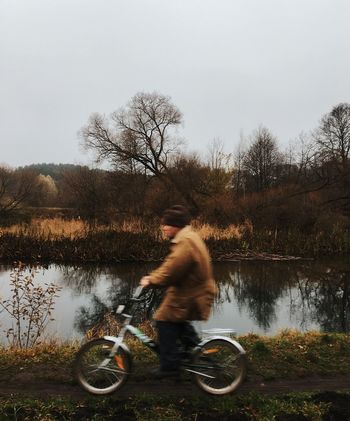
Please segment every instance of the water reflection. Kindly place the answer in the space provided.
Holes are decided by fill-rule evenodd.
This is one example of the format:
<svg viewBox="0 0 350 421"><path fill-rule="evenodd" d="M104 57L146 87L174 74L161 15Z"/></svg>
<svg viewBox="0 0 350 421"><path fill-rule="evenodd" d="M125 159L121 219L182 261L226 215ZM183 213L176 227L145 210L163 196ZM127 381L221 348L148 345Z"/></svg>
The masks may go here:
<svg viewBox="0 0 350 421"><path fill-rule="evenodd" d="M89 294L91 298L89 304L82 306L77 309L74 325L79 332L83 333L100 322L105 314L116 309L120 303L127 303L132 295L134 290L138 284L141 277L150 272L155 266L155 264L120 264L120 265L109 267L99 267L95 266L83 267L67 267L63 268L63 280L66 286L70 288L76 295L85 294ZM161 298L161 291L158 291L154 294L147 293L146 300L140 304L136 318L136 322L140 322L146 319L151 319L154 308L159 305ZM94 291L100 282L103 281L108 285L105 291L104 298Z"/></svg>
<svg viewBox="0 0 350 421"><path fill-rule="evenodd" d="M132 295L136 284L121 282L120 283L111 285L107 290L107 299L103 300L96 294L92 294L90 304L87 306L81 306L77 311L74 325L77 330L83 334L88 330L98 324L106 314L117 309L118 305L122 303L127 303ZM151 318L154 310L159 304L161 299L161 290L153 291L149 290L145 296L145 300L139 303L138 310L135 316L134 322L138 323Z"/></svg>
<svg viewBox="0 0 350 421"><path fill-rule="evenodd" d="M101 280L105 280L111 283L111 289L112 288L122 282L127 284L131 294L132 289L137 285L142 276L152 270L155 266L155 264L146 263L144 264L121 264L107 267L94 265L81 267L70 267L62 266L62 271L64 283L68 287L78 295L85 294L90 294Z"/></svg>
<svg viewBox="0 0 350 421"><path fill-rule="evenodd" d="M231 263L218 266L215 271L220 291L219 295L219 299L229 302L234 299L236 300L239 310L249 312L249 317L253 319L257 325L264 330L268 330L277 319L276 312L276 307L278 302L286 293L292 282L296 281L296 274L295 269L292 265L269 263L252 262L238 264L233 268Z"/></svg>
<svg viewBox="0 0 350 421"><path fill-rule="evenodd" d="M214 264L214 273L220 290L215 303L213 316L205 327L235 327L240 334L251 332L273 334L284 328L293 328L304 331L312 329L333 332L350 332L350 258L317 261L287 262L238 262ZM153 269L157 264L120 264L106 267L96 266L72 267L52 266L47 270L41 270L38 282L56 282L64 287L57 302L55 318L58 324L55 333L63 337L69 337L76 334L80 335L102 318L104 314L130 298L141 277ZM154 297L150 296L140 309L138 316L139 321L151 318L154 308L158 306L161 296L161 290ZM8 292L9 267L0 267L0 295L6 296Z"/></svg>
<svg viewBox="0 0 350 421"><path fill-rule="evenodd" d="M319 262L308 261L288 263L284 262L273 263L261 262L224 263L215 265L215 276L218 282L219 292L215 303L214 314L219 315L223 309L236 309L240 317L248 319L255 328L250 329L272 334L278 328L293 327L300 330L315 328L323 331L342 332L350 332L350 275L349 264L343 261ZM111 282L107 292L107 298L104 302L93 292L90 305L81 307L76 317L76 327L82 332L102 317L105 312L116 308L119 303L127 301L141 277L155 266L149 265L126 266L121 265L108 270L96 269L94 281L90 281L91 269L89 269L89 293L92 285L103 276ZM138 314L139 320L150 318L154 309L159 303L161 297L159 292L154 298L149 298ZM87 288L87 284L81 279L73 286L72 278L84 277L84 271L80 270L79 276L68 271L65 278L73 288ZM222 313L221 318L225 320L226 315Z"/></svg>
<svg viewBox="0 0 350 421"><path fill-rule="evenodd" d="M315 268L308 267L304 272L300 274L298 281L299 297L299 307L305 308L309 309L309 318L313 320L320 326L320 330L331 332L350 332L350 271L347 265L338 266L334 264L320 264Z"/></svg>

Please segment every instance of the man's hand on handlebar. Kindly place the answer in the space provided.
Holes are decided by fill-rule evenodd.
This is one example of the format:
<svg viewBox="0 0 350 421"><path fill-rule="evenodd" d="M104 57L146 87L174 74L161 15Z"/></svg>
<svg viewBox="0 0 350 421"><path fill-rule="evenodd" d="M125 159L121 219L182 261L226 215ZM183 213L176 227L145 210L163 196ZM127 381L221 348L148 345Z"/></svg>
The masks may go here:
<svg viewBox="0 0 350 421"><path fill-rule="evenodd" d="M147 287L151 285L150 278L149 276L145 276L141 278L139 285L143 287Z"/></svg>

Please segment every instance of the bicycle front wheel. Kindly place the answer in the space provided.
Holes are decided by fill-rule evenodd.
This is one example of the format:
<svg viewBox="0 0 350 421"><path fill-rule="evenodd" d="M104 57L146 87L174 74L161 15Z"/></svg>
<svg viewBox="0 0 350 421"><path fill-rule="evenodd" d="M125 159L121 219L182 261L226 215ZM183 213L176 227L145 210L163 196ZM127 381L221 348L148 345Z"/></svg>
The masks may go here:
<svg viewBox="0 0 350 421"><path fill-rule="evenodd" d="M77 354L74 366L75 377L80 386L90 393L97 395L103 395L112 393L122 386L126 381L130 371L131 363L129 355L120 346L117 352L113 357L109 356L114 345L114 342L103 338L93 340L83 345Z"/></svg>
<svg viewBox="0 0 350 421"><path fill-rule="evenodd" d="M207 341L195 354L193 360L193 368L192 373L197 384L202 390L210 394L218 395L222 395L230 393L237 389L244 379L246 372L246 362L245 353L238 343L228 340L219 338Z"/></svg>

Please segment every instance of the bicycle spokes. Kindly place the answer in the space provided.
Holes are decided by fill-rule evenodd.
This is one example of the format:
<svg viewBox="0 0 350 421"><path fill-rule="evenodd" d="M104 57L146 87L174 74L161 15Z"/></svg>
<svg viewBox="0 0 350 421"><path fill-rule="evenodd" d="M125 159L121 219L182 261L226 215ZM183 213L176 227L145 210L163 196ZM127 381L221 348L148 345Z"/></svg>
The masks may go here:
<svg viewBox="0 0 350 421"><path fill-rule="evenodd" d="M193 365L188 371L193 373L198 384L205 391L212 394L222 394L229 393L236 389L243 379L245 371L245 366L244 355L242 355L240 349L231 341L223 339L213 339L202 346L195 356Z"/></svg>
<svg viewBox="0 0 350 421"><path fill-rule="evenodd" d="M106 394L114 391L124 383L129 373L130 363L127 354L120 347L116 354L111 352L114 346L114 342L104 339L98 339L85 344L81 349L77 358L75 367L76 377L79 383L88 391L95 394Z"/></svg>

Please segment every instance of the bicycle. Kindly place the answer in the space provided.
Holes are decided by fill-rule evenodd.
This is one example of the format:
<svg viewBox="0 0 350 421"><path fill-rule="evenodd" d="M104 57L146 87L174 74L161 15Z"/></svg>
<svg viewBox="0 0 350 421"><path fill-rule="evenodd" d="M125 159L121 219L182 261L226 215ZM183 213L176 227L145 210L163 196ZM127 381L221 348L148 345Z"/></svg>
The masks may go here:
<svg viewBox="0 0 350 421"><path fill-rule="evenodd" d="M124 340L127 331L137 338L146 346L158 354L157 344L139 329L131 324L138 303L142 300L141 295L144 287L138 287L130 300L132 304L128 314L124 313L125 305L120 305L115 313L124 316L124 322L117 337L107 336L92 340L84 344L77 353L74 365L74 374L79 385L88 392L95 395L103 395L110 394L121 388L128 378L132 369L132 357L129 349ZM231 393L237 389L244 379L246 372L246 361L244 349L237 341L225 336L215 335L202 339L200 343L191 350L187 359L181 362L180 371L189 373L201 390L213 395L222 395ZM219 333L231 333L231 330L220 329ZM219 332L213 330L206 333L212 333Z"/></svg>

